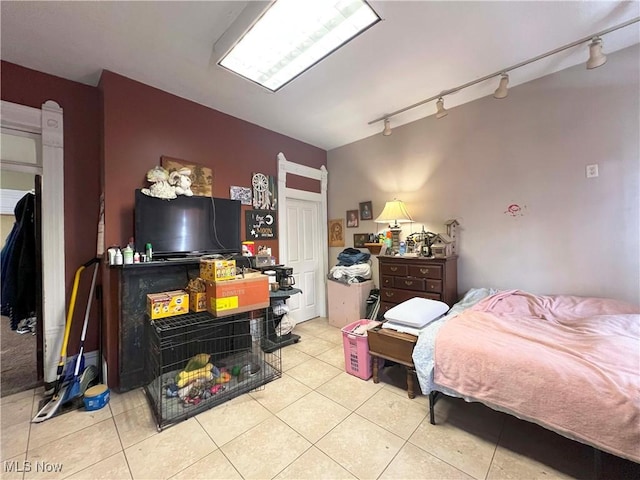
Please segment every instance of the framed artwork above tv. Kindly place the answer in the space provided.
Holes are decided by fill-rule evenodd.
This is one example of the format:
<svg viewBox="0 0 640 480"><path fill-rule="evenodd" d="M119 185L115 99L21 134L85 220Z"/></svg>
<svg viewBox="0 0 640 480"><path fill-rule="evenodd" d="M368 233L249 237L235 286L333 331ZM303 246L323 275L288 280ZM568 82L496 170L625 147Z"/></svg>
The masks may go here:
<svg viewBox="0 0 640 480"><path fill-rule="evenodd" d="M212 169L198 164L179 159L166 156L161 156L161 165L170 172L174 170L178 170L184 167L190 169L191 173L190 177L192 181L191 189L195 197L196 196L204 196L211 197L213 189L213 174Z"/></svg>

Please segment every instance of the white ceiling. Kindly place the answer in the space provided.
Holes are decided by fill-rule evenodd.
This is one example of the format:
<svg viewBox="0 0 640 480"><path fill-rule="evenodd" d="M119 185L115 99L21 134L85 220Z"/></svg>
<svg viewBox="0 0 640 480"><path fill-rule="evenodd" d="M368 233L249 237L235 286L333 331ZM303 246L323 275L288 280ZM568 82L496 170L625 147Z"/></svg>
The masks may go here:
<svg viewBox="0 0 640 480"><path fill-rule="evenodd" d="M383 124L367 125L371 120L585 37L640 15L640 2L579 1L545 2L370 1L383 20L274 94L215 65L231 35L227 34L214 46L227 29L235 32L244 7L255 8L255 2L236 1L180 2L28 2L1 1L1 59L89 85L96 86L103 68L327 150L379 133ZM589 53L586 44L512 71L511 87L585 61ZM640 42L640 30L637 23L604 36L604 51L609 53ZM447 109L492 93L498 82L492 79L445 98ZM436 104L432 102L392 118L392 127L434 114Z"/></svg>

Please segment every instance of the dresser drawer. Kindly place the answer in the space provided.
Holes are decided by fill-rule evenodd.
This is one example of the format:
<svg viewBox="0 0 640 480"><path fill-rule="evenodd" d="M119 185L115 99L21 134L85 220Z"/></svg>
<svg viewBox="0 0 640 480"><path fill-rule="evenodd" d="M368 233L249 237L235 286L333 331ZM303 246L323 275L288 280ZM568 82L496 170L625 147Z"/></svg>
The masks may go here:
<svg viewBox="0 0 640 480"><path fill-rule="evenodd" d="M394 284L394 276L385 275L381 277L381 287L384 287L393 288Z"/></svg>
<svg viewBox="0 0 640 480"><path fill-rule="evenodd" d="M443 291L443 283L441 280L437 280L427 279L426 282L426 291L430 293L442 293Z"/></svg>
<svg viewBox="0 0 640 480"><path fill-rule="evenodd" d="M415 297L417 296L430 299L437 300L442 299L439 293L428 293L421 292L418 296L414 291L406 290L396 289L382 288L380 294L380 302L396 303L400 303Z"/></svg>
<svg viewBox="0 0 640 480"><path fill-rule="evenodd" d="M396 303L382 302L381 301L379 311L379 315L384 316L385 313L390 309L397 305Z"/></svg>
<svg viewBox="0 0 640 480"><path fill-rule="evenodd" d="M418 291L426 291L426 280L424 279L412 277L393 277L393 287L400 289Z"/></svg>
<svg viewBox="0 0 640 480"><path fill-rule="evenodd" d="M422 278L441 279L443 278L443 271L441 265L409 265L409 276Z"/></svg>
<svg viewBox="0 0 640 480"><path fill-rule="evenodd" d="M380 274L382 275L403 276L407 276L409 271L408 265L390 264L382 264L380 267Z"/></svg>
<svg viewBox="0 0 640 480"><path fill-rule="evenodd" d="M367 340L370 353L412 367L414 366L412 356L413 350L417 341L417 337L406 333L399 332L389 329L378 328L368 330Z"/></svg>

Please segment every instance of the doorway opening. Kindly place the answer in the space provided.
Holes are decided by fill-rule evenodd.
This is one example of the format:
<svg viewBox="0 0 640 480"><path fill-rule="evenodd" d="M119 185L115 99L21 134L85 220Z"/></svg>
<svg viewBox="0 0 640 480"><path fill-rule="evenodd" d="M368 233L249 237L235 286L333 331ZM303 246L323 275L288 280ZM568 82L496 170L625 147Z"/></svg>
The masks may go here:
<svg viewBox="0 0 640 480"><path fill-rule="evenodd" d="M40 206L41 174L40 135L3 129L0 153L1 169L0 186L1 190L0 213L0 240L2 251L2 316L0 320L0 363L1 369L0 384L2 397L36 387L43 382L43 342L41 260L41 210Z"/></svg>

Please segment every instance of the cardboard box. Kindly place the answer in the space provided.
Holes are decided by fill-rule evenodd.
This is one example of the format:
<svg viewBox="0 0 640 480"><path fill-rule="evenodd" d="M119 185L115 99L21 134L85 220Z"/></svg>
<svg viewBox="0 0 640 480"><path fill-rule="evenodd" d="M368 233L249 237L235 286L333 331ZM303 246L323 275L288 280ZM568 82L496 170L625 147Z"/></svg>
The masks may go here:
<svg viewBox="0 0 640 480"><path fill-rule="evenodd" d="M196 313L206 311L206 283L203 279L199 278L194 278L190 280L188 285L186 289L189 295L189 311Z"/></svg>
<svg viewBox="0 0 640 480"><path fill-rule="evenodd" d="M183 290L175 290L166 292L147 294L147 310L148 314L151 319L158 319L183 314L188 313L189 309L189 296L187 292Z"/></svg>
<svg viewBox="0 0 640 480"><path fill-rule="evenodd" d="M189 310L195 313L199 312L206 311L207 307L206 296L206 292L197 292L193 293L189 292Z"/></svg>
<svg viewBox="0 0 640 480"><path fill-rule="evenodd" d="M268 279L266 275L261 275L250 278L238 278L231 280L220 282L207 282L207 289L206 293L207 301L207 311L215 316L225 316L265 308L269 306L269 290Z"/></svg>
<svg viewBox="0 0 640 480"><path fill-rule="evenodd" d="M230 280L235 279L236 275L236 264L235 260L225 260L204 258L200 260L200 278L212 282Z"/></svg>

